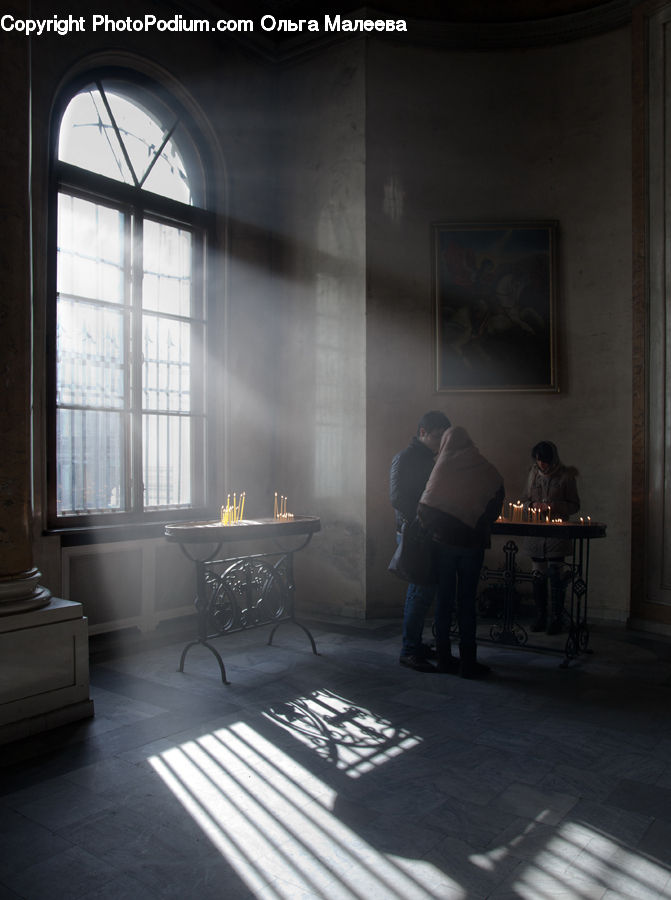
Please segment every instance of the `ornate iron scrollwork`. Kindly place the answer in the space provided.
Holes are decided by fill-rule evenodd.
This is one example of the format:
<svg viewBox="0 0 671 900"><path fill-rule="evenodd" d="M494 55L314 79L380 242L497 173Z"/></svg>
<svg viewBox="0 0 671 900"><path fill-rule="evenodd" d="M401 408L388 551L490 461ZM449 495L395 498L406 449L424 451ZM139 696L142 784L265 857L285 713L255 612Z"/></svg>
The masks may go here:
<svg viewBox="0 0 671 900"><path fill-rule="evenodd" d="M282 554L274 564L268 558L256 557L247 557L207 563L205 574L205 583L209 594L208 609L208 635L213 636L275 622L287 616L290 584L286 555Z"/></svg>

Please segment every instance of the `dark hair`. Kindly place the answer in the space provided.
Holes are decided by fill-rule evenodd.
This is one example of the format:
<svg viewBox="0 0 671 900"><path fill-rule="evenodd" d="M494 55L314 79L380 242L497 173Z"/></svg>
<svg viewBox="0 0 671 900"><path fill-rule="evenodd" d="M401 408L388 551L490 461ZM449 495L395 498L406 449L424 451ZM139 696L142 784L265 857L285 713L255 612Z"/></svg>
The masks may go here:
<svg viewBox="0 0 671 900"><path fill-rule="evenodd" d="M418 437L422 428L428 433L440 428L445 429L451 427L451 423L448 417L441 411L435 409L424 414L418 423L417 434Z"/></svg>
<svg viewBox="0 0 671 900"><path fill-rule="evenodd" d="M552 463L555 459L556 455L556 451L552 443L545 441L541 441L534 446L531 452L531 455L533 459L548 463Z"/></svg>

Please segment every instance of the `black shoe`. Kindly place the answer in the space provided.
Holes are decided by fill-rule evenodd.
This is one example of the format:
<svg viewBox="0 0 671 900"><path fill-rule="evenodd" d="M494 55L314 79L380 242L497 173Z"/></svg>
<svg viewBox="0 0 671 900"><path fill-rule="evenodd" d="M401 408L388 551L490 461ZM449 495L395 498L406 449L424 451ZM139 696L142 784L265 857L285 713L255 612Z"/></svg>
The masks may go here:
<svg viewBox="0 0 671 900"><path fill-rule="evenodd" d="M437 658L437 653L435 645L427 644L422 642L421 649L421 654L423 658L431 660Z"/></svg>
<svg viewBox="0 0 671 900"><path fill-rule="evenodd" d="M561 620L557 618L550 621L548 625L546 630L546 634L551 635L555 635L561 633L562 629L562 625Z"/></svg>
<svg viewBox="0 0 671 900"><path fill-rule="evenodd" d="M491 671L490 667L476 661L470 661L465 663L462 661L459 673L461 677L467 679L478 680L487 678L491 675Z"/></svg>
<svg viewBox="0 0 671 900"><path fill-rule="evenodd" d="M422 672L436 672L436 667L427 660L415 655L407 655L399 657L399 661L400 665Z"/></svg>
<svg viewBox="0 0 671 900"><path fill-rule="evenodd" d="M449 674L458 674L460 670L460 663L458 659L450 656L449 658L441 660L439 658L436 669L438 673Z"/></svg>

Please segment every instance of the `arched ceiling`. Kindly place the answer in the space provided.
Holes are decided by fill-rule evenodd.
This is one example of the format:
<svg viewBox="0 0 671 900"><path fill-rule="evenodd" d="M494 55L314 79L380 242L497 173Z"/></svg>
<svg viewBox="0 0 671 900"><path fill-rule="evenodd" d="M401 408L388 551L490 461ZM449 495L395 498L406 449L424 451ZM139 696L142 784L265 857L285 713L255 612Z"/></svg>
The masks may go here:
<svg viewBox="0 0 671 900"><path fill-rule="evenodd" d="M594 34L624 25L631 21L631 10L641 0L373 0L368 4L359 0L190 0L190 5L221 18L255 19L259 23L267 14L279 20L319 19L326 15L353 18L381 18L406 19L408 26L408 39L418 43L455 49L473 49L525 47L556 43ZM292 32L280 29L261 33L258 26L248 43L276 58L292 53L298 48L314 48L332 35Z"/></svg>
<svg viewBox="0 0 671 900"><path fill-rule="evenodd" d="M387 13L395 17L426 21L473 23L490 23L535 21L605 8L614 5L606 0L410 0L381 0L367 4L357 0L332 0L328 2L315 2L311 0L214 0L213 5L220 9L224 15L245 13L249 16L269 14L288 17L313 17L317 15L353 12L358 9L367 9L373 18L375 12Z"/></svg>
<svg viewBox="0 0 671 900"><path fill-rule="evenodd" d="M382 3L382 7L394 10L401 14L425 20L463 22L516 22L537 20L559 16L569 15L605 5L594 0L501 0L448 0L420 0L410 3L399 0L390 0Z"/></svg>

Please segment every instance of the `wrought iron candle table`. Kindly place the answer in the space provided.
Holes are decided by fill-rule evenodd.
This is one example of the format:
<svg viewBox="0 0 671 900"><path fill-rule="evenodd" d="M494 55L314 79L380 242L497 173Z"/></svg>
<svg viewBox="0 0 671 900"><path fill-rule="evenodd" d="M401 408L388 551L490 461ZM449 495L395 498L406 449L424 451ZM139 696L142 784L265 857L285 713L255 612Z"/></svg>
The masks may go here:
<svg viewBox="0 0 671 900"><path fill-rule="evenodd" d="M179 671L183 672L186 655L191 647L201 645L207 648L218 661L223 683L228 684L225 667L221 655L210 640L223 634L273 624L267 643L271 645L276 630L283 622L292 622L302 629L309 639L313 653L317 654L315 642L308 628L296 620L294 614L294 594L293 555L308 545L314 533L320 530L320 519L316 517L296 516L284 520L272 518L239 521L230 525L222 525L219 521L170 524L165 527L165 535L169 541L178 543L182 552L195 564L196 584L197 637L186 645L180 658ZM222 547L243 542L269 540L275 540L278 548L265 552L221 557Z"/></svg>
<svg viewBox="0 0 671 900"><path fill-rule="evenodd" d="M590 540L606 537L606 525L599 523L556 522L550 523L516 522L498 519L492 527L492 534L510 537L503 547L505 560L504 567L498 570L484 567L482 571L482 579L503 582L503 607L500 615L491 627L487 641L530 650L557 652L554 648L543 645L529 645L527 631L517 620L517 598L516 585L521 582L533 582L544 577L539 571L524 572L517 569L516 558L519 548L514 538L528 537L559 538L572 541L573 551L571 559L564 564L568 603L564 606L564 619L567 626L567 638L561 651L565 657L560 666L566 667L571 659L588 650L589 636L587 616Z"/></svg>

